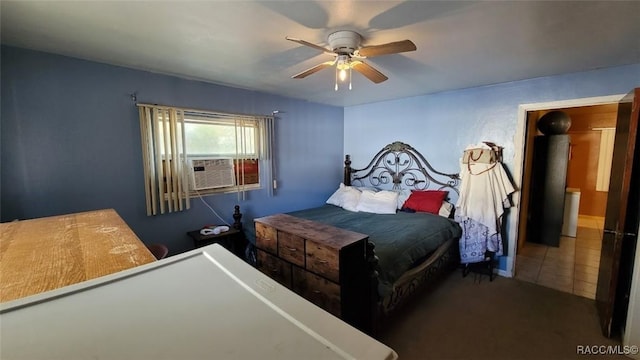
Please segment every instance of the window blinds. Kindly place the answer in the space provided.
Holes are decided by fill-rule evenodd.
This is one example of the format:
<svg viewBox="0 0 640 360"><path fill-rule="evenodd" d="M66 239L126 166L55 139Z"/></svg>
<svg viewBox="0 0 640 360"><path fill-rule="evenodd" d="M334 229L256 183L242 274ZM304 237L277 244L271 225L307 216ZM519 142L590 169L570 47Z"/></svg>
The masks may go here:
<svg viewBox="0 0 640 360"><path fill-rule="evenodd" d="M270 197L274 196L274 192L277 187L276 178L276 163L274 154L275 150L275 140L274 117L265 117L263 122L261 122L261 130L264 134L264 140L260 147L263 160L264 178L267 190L267 195Z"/></svg>
<svg viewBox="0 0 640 360"><path fill-rule="evenodd" d="M234 162L236 166L236 178L242 179L236 185L225 188L238 193L238 200L244 200L247 187L244 174L246 161L259 161L260 186L266 188L268 197L273 196L276 187L274 145L274 116L232 114L145 104L138 104L140 117L146 203L148 215L164 214L166 212L182 211L190 208L190 196L201 195L196 189L191 195L189 180L189 168L185 124L199 123L214 124L233 124L236 133ZM254 138L246 133L256 128L260 135ZM205 194L214 193L205 190Z"/></svg>
<svg viewBox="0 0 640 360"><path fill-rule="evenodd" d="M188 187L186 156L184 133L184 111L175 108L146 106L139 106L142 143L142 151L147 215L163 214L167 212L183 211L190 208L190 203Z"/></svg>
<svg viewBox="0 0 640 360"><path fill-rule="evenodd" d="M236 175L244 179L244 161L246 160L247 148L250 145L245 142L246 137L244 133L248 127L247 125L257 123L258 130L260 133L258 144L251 144L258 149L258 153L260 162L260 171L261 183L263 183L269 197L273 197L276 186L275 175L275 158L273 154L274 144L274 117L264 116L256 116L251 118L241 117L235 118L236 138L240 139L236 144L236 161L241 162L239 168L241 172ZM238 185L238 200L245 200L245 181Z"/></svg>

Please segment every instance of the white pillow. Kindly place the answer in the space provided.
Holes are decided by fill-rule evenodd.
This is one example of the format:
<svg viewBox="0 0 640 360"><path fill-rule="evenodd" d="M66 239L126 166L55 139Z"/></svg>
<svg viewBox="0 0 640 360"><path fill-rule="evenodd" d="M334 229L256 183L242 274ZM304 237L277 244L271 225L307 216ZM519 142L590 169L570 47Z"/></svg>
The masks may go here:
<svg viewBox="0 0 640 360"><path fill-rule="evenodd" d="M453 205L450 203L446 201L443 201L439 211L439 215L445 217L449 217L453 208Z"/></svg>
<svg viewBox="0 0 640 360"><path fill-rule="evenodd" d="M345 186L345 189L343 190L342 197L343 202L342 203L342 208L346 210L354 212L358 212L357 206L361 197L361 193L360 191L349 186Z"/></svg>
<svg viewBox="0 0 640 360"><path fill-rule="evenodd" d="M338 188L330 197L325 203L338 206L350 211L357 212L357 206L359 199L360 195L360 191L350 186L345 186L342 182Z"/></svg>
<svg viewBox="0 0 640 360"><path fill-rule="evenodd" d="M379 214L395 214L396 212L398 201L398 192L384 190L376 192L365 190L361 193L357 206L357 210L360 211Z"/></svg>
<svg viewBox="0 0 640 360"><path fill-rule="evenodd" d="M344 202L343 197L345 190L345 185L342 183L340 183L339 188L327 199L326 203L329 204L337 206L342 207Z"/></svg>

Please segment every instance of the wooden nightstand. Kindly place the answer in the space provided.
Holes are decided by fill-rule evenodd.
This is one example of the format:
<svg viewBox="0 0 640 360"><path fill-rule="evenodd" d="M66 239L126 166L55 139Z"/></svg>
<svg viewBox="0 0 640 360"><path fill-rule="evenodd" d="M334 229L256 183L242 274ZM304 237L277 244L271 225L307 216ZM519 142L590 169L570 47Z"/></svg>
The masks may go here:
<svg viewBox="0 0 640 360"><path fill-rule="evenodd" d="M233 224L228 231L218 234L202 235L198 229L186 233L192 238L195 248L197 248L213 244L218 243L242 259L246 261L245 250L248 242L242 230L243 226L241 221L242 217L240 210L239 205L235 205L234 208L233 218L234 220Z"/></svg>
<svg viewBox="0 0 640 360"><path fill-rule="evenodd" d="M202 235L198 229L187 233L193 240L195 248L198 248L216 243L220 244L240 258L244 259L244 250L247 242L242 231L231 227L228 231L220 233L221 234Z"/></svg>

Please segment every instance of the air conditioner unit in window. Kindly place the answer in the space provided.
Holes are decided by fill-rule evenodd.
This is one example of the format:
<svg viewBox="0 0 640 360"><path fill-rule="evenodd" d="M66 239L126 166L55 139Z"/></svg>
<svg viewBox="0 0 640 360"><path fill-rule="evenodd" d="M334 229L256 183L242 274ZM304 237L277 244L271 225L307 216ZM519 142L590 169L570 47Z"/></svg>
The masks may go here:
<svg viewBox="0 0 640 360"><path fill-rule="evenodd" d="M235 186L235 177L233 165L233 160L229 158L195 158L191 160L192 188L196 190Z"/></svg>

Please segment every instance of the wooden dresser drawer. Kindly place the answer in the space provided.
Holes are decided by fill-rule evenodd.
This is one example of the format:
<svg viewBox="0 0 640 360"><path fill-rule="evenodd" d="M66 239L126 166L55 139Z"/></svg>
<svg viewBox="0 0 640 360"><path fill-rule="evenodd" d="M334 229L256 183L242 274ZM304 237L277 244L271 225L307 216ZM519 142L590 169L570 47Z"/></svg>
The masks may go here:
<svg viewBox="0 0 640 360"><path fill-rule="evenodd" d="M335 282L340 283L340 271L339 254L337 250L328 247L323 244L316 243L311 241L307 241L305 254L306 256L306 268L310 271L323 276Z"/></svg>
<svg viewBox="0 0 640 360"><path fill-rule="evenodd" d="M278 231L278 256L282 259L286 260L294 264L299 266L304 267L305 261L305 239L299 236L284 232Z"/></svg>
<svg viewBox="0 0 640 360"><path fill-rule="evenodd" d="M257 248L257 268L263 273L287 287L291 289L292 287L292 265Z"/></svg>
<svg viewBox="0 0 640 360"><path fill-rule="evenodd" d="M294 266L292 273L293 279L293 290L311 302L339 317L341 316L341 303L340 286L321 277Z"/></svg>
<svg viewBox="0 0 640 360"><path fill-rule="evenodd" d="M258 268L267 275L288 287L296 293L336 316L361 329L370 329L372 308L368 305L372 297L366 253L367 235L335 227L330 225L285 214L276 214L255 219L257 256Z"/></svg>
<svg viewBox="0 0 640 360"><path fill-rule="evenodd" d="M277 254L278 242L276 229L272 227L259 223L255 223L256 237L256 246L261 249L265 250L273 254Z"/></svg>

